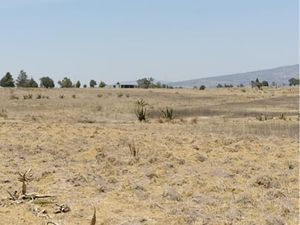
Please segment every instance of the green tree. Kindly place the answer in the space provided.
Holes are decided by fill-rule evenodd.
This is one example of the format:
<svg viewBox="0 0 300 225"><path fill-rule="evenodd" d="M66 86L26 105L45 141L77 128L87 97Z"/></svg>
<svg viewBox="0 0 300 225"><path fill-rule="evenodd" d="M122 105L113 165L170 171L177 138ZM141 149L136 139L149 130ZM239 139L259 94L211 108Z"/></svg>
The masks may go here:
<svg viewBox="0 0 300 225"><path fill-rule="evenodd" d="M14 80L12 76L8 71L6 74L7 75L4 75L0 82L0 86L5 87L15 87Z"/></svg>
<svg viewBox="0 0 300 225"><path fill-rule="evenodd" d="M47 88L54 88L55 86L54 81L49 77L44 77L40 78L40 87Z"/></svg>
<svg viewBox="0 0 300 225"><path fill-rule="evenodd" d="M269 85L268 81L262 81L261 84L263 86L269 86Z"/></svg>
<svg viewBox="0 0 300 225"><path fill-rule="evenodd" d="M80 88L81 86L80 80L79 82L78 80L75 86L76 88Z"/></svg>
<svg viewBox="0 0 300 225"><path fill-rule="evenodd" d="M66 77L64 77L64 79L60 81L58 81L58 83L61 87L62 88L69 88L73 87L72 80L71 82L70 78Z"/></svg>
<svg viewBox="0 0 300 225"><path fill-rule="evenodd" d="M33 88L37 88L38 87L38 83L32 78L31 79L27 81L27 87Z"/></svg>
<svg viewBox="0 0 300 225"><path fill-rule="evenodd" d="M97 85L97 82L94 80L90 80L90 87L93 88Z"/></svg>
<svg viewBox="0 0 300 225"><path fill-rule="evenodd" d="M292 78L287 81L289 81L289 85L292 86L300 85L299 84L299 79L295 78Z"/></svg>
<svg viewBox="0 0 300 225"><path fill-rule="evenodd" d="M16 80L16 86L19 87L28 87L28 80L29 82L27 74L22 70L21 70L19 75L18 76Z"/></svg>
<svg viewBox="0 0 300 225"><path fill-rule="evenodd" d="M154 86L154 82L153 84L154 79L151 77L149 78L144 78L137 80L138 87L141 88L146 88L146 89Z"/></svg>
<svg viewBox="0 0 300 225"><path fill-rule="evenodd" d="M99 83L99 88L104 88L106 85L106 83L102 81Z"/></svg>

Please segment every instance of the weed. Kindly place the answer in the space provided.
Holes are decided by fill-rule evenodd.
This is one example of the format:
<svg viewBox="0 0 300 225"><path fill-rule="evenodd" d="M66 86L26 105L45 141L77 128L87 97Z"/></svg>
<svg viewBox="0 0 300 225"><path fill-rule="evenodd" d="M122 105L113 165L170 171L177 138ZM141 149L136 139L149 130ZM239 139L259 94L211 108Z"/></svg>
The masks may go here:
<svg viewBox="0 0 300 225"><path fill-rule="evenodd" d="M164 118L170 121L174 119L174 110L171 108L166 107L166 109L161 111L162 113L163 118Z"/></svg>
<svg viewBox="0 0 300 225"><path fill-rule="evenodd" d="M139 153L139 152L136 148L134 141L132 141L132 142L128 144L130 151L131 156L134 156L132 157L137 158Z"/></svg>

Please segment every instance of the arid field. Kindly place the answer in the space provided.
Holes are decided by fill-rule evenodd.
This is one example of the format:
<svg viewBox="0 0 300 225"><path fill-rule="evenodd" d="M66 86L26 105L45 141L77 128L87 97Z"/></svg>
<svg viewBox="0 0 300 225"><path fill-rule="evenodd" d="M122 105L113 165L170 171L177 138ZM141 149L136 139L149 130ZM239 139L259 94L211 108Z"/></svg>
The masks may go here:
<svg viewBox="0 0 300 225"><path fill-rule="evenodd" d="M60 225L90 225L95 207L97 214L97 225L182 225L186 224L207 225L230 224L261 225L298 225L299 219L299 88L284 87L259 89L243 88L194 90L190 89L7 89L0 88L0 225L33 225L55 224ZM142 97L148 104L149 121L140 123L135 116L136 101ZM29 169L26 194L47 195L52 197L25 199L17 198L21 195L22 185L18 172L24 173ZM169 121L161 117L161 111L167 107L174 109L175 120ZM56 213L58 205L68 205L71 211Z"/></svg>

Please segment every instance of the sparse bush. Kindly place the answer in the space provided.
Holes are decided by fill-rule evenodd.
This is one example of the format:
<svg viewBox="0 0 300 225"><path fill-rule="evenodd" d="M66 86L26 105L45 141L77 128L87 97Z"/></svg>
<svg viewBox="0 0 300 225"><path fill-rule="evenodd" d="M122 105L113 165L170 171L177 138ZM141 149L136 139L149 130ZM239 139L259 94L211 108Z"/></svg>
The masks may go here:
<svg viewBox="0 0 300 225"><path fill-rule="evenodd" d="M140 98L142 99L140 99L136 102L136 106L135 113L137 117L140 122L148 120L147 119L147 109L148 103L146 103L144 99Z"/></svg>
<svg viewBox="0 0 300 225"><path fill-rule="evenodd" d="M97 94L97 97L100 98L104 95L102 94Z"/></svg>
<svg viewBox="0 0 300 225"><path fill-rule="evenodd" d="M206 88L206 86L205 85L201 85L199 89L200 90L205 90Z"/></svg>
<svg viewBox="0 0 300 225"><path fill-rule="evenodd" d="M257 116L256 119L260 121L264 121L273 119L273 116L269 116L261 114L262 115Z"/></svg>
<svg viewBox="0 0 300 225"><path fill-rule="evenodd" d="M281 113L279 117L279 119L284 120L288 119L287 118L285 114L283 113Z"/></svg>
<svg viewBox="0 0 300 225"><path fill-rule="evenodd" d="M32 97L32 94L26 94L28 95L24 95L23 98L24 100L31 99L32 99L33 95Z"/></svg>
<svg viewBox="0 0 300 225"><path fill-rule="evenodd" d="M194 118L192 118L191 123L193 124L197 124L198 122L198 118L196 117Z"/></svg>
<svg viewBox="0 0 300 225"><path fill-rule="evenodd" d="M2 108L0 112L0 117L4 117L2 118L6 119L8 118L7 110Z"/></svg>
<svg viewBox="0 0 300 225"><path fill-rule="evenodd" d="M126 94L126 97L129 98L131 96L128 94Z"/></svg>
<svg viewBox="0 0 300 225"><path fill-rule="evenodd" d="M116 96L120 98L124 95L121 93L120 93Z"/></svg>
<svg viewBox="0 0 300 225"><path fill-rule="evenodd" d="M245 93L246 91L247 90L243 88L242 90L241 88L241 92Z"/></svg>
<svg viewBox="0 0 300 225"><path fill-rule="evenodd" d="M74 98L75 100L76 96L75 93L74 95L73 93L72 98Z"/></svg>
<svg viewBox="0 0 300 225"><path fill-rule="evenodd" d="M39 93L36 98L37 99L41 99L42 97L41 93L40 95Z"/></svg>
<svg viewBox="0 0 300 225"><path fill-rule="evenodd" d="M162 113L163 118L164 118L170 121L174 119L174 110L171 108L166 107L166 109L161 111Z"/></svg>
<svg viewBox="0 0 300 225"><path fill-rule="evenodd" d="M65 96L64 95L60 95L59 98L64 99Z"/></svg>

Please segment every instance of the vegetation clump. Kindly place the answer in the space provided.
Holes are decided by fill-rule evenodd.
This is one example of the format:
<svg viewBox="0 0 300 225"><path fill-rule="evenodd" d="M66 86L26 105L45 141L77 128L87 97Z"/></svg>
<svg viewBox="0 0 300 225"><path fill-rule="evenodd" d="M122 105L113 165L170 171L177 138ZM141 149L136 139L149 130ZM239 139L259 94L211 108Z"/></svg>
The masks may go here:
<svg viewBox="0 0 300 225"><path fill-rule="evenodd" d="M173 108L169 108L167 106L166 109L161 111L162 113L163 118L164 118L170 121L174 119L174 112Z"/></svg>
<svg viewBox="0 0 300 225"><path fill-rule="evenodd" d="M136 114L137 119L141 122L146 121L147 119L147 106L149 105L145 100L141 98L142 99L139 99L136 103L135 116Z"/></svg>

